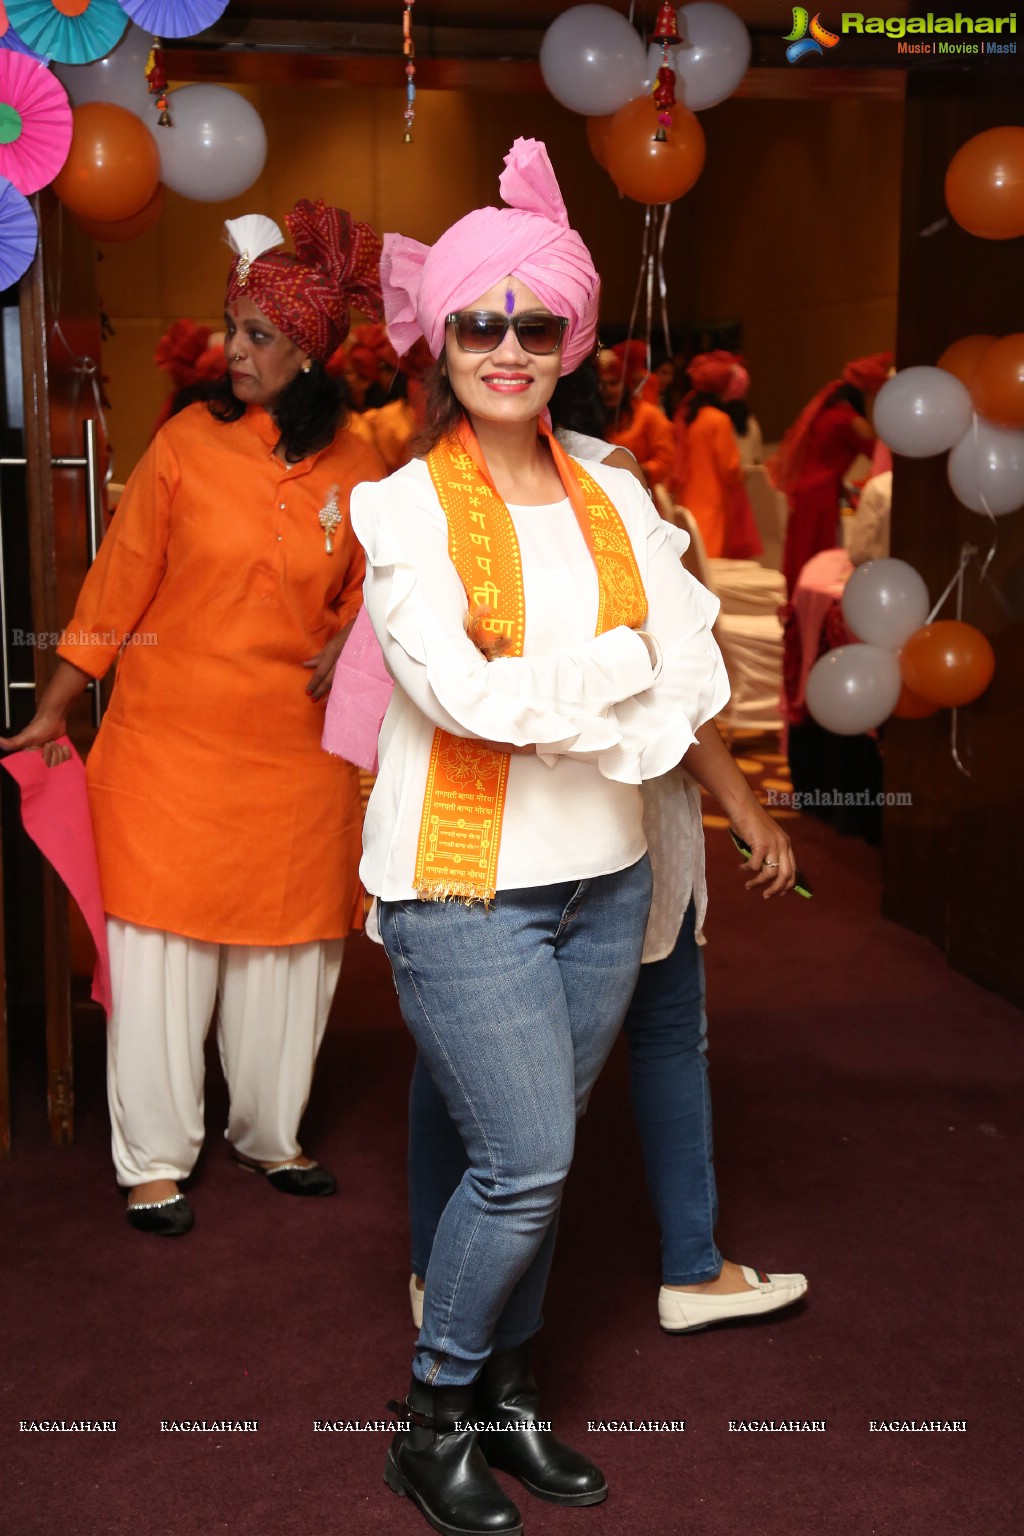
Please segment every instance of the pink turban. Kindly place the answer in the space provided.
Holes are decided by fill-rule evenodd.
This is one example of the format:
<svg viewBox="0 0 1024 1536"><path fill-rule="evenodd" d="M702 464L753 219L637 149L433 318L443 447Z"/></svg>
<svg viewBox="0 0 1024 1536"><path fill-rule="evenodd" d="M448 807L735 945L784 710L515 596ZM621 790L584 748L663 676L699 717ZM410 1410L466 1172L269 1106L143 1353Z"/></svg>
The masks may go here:
<svg viewBox="0 0 1024 1536"><path fill-rule="evenodd" d="M562 373L572 372L593 350L597 326L599 279L590 255L580 236L569 227L566 210L545 146L537 140L519 138L507 156L498 187L507 207L475 209L448 229L432 247L399 235L385 234L381 276L388 335L401 357L423 336L435 358L443 351L446 315L468 305L510 274L522 282L553 312L569 319L562 356Z"/></svg>

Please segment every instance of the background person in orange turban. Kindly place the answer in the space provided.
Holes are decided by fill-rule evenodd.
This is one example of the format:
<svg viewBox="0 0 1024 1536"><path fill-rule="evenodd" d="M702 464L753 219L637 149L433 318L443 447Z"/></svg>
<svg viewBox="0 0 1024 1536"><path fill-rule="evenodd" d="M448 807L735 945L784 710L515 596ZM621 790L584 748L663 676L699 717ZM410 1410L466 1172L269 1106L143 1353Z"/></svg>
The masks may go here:
<svg viewBox="0 0 1024 1536"><path fill-rule="evenodd" d="M668 482L672 470L675 450L671 425L658 406L643 398L642 393L649 375L646 348L642 342L621 342L615 348L602 350L598 359L601 390L607 416L606 438L611 443L628 450L640 465L650 487Z"/></svg>
<svg viewBox="0 0 1024 1536"><path fill-rule="evenodd" d="M790 505L783 555L783 570L791 596L803 565L817 553L841 544L839 528L841 489L844 475L860 453L871 457L876 442L869 418L871 403L889 375L893 354L883 351L847 363L841 378L830 381L808 404L786 434L775 457L766 466L774 485L788 494Z"/></svg>

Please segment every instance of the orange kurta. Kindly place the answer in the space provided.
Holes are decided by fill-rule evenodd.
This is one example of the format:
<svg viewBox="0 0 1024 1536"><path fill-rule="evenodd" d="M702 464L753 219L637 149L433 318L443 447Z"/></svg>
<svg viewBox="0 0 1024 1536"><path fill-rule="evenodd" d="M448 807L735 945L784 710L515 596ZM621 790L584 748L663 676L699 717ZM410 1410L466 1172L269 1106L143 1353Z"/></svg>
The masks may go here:
<svg viewBox="0 0 1024 1536"><path fill-rule="evenodd" d="M652 487L667 482L673 467L675 456L675 442L672 426L660 408L643 399L634 400L631 421L607 432L607 438L610 443L628 449L638 461L648 482Z"/></svg>
<svg viewBox="0 0 1024 1536"><path fill-rule="evenodd" d="M348 497L356 483L383 477L377 454L345 427L327 449L289 467L273 453L278 430L264 409L250 406L238 422L219 423L198 403L164 425L132 475L79 599L58 654L96 678L108 671L126 635L111 702L86 766L105 908L115 918L211 942L271 946L342 937L362 922L357 872L362 826L357 769L320 749L324 707L306 695L310 672L302 667L359 611L364 559L348 520ZM335 488L342 518L328 555L318 514Z"/></svg>
<svg viewBox="0 0 1024 1536"><path fill-rule="evenodd" d="M381 458L389 474L407 464L412 456L409 450L410 441L416 430L415 414L407 399L396 399L381 407L365 411L359 419L362 426L368 430L370 439Z"/></svg>
<svg viewBox="0 0 1024 1536"><path fill-rule="evenodd" d="M680 454L678 476L672 486L678 502L690 511L698 525L708 558L719 558L726 552L729 512L735 488L741 484L743 475L736 438L730 418L716 407L706 405L701 407L692 423L684 425L681 407L676 429L685 434L684 451Z"/></svg>

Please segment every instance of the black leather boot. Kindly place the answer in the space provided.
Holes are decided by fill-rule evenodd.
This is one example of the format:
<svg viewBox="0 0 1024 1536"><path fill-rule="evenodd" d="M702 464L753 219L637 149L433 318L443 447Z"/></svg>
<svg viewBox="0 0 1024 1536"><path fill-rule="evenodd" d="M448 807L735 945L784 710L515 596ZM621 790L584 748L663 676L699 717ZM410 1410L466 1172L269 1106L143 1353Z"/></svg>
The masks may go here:
<svg viewBox="0 0 1024 1536"><path fill-rule="evenodd" d="M538 1392L529 1361L529 1345L491 1356L477 1384L477 1420L512 1425L510 1429L481 1432L480 1447L489 1465L512 1474L535 1496L558 1504L582 1506L596 1504L607 1498L608 1487L602 1472L583 1455L561 1442L548 1429L520 1429L515 1426L535 1423L542 1418L538 1410Z"/></svg>
<svg viewBox="0 0 1024 1536"><path fill-rule="evenodd" d="M446 1536L522 1536L522 1516L492 1476L472 1428L456 1429L456 1424L473 1424L476 1411L476 1387L429 1387L413 1377L406 1404L389 1404L390 1409L404 1419L412 1419L412 1429L395 1435L385 1465L384 1480L396 1494L412 1497L434 1529Z"/></svg>

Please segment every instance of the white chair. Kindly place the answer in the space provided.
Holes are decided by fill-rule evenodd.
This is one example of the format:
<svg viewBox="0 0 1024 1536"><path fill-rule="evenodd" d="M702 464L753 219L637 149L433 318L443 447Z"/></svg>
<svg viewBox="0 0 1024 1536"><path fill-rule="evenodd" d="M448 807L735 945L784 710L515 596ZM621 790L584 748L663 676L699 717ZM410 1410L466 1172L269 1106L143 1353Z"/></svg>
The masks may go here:
<svg viewBox="0 0 1024 1536"><path fill-rule="evenodd" d="M762 567L777 571L781 569L785 532L789 509L786 494L775 489L768 477L764 464L757 464L746 469L744 473L745 486L757 528L763 544L763 553L758 562Z"/></svg>
<svg viewBox="0 0 1024 1536"><path fill-rule="evenodd" d="M756 562L707 558L698 524L687 509L675 503L664 487L658 487L654 496L663 517L690 534L690 547L683 561L687 569L720 600L721 608L714 630L729 672L731 697L718 719L724 731L744 730L773 733L782 729L780 706L782 687L783 631L777 612L786 599L785 581L781 573L766 569Z"/></svg>

